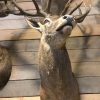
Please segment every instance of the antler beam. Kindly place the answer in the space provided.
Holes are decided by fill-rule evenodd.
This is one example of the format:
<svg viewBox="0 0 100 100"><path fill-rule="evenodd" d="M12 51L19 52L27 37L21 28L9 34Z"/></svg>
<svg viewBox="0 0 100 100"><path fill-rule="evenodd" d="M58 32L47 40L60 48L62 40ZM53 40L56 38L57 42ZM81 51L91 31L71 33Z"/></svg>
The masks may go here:
<svg viewBox="0 0 100 100"><path fill-rule="evenodd" d="M50 13L50 9L52 0L50 0L47 2L47 6L45 12Z"/></svg>
<svg viewBox="0 0 100 100"><path fill-rule="evenodd" d="M47 14L39 9L39 7L35 0L32 0L32 1L34 4L37 11L37 13L35 14L29 13L25 11L19 6L18 5L15 0L12 0L12 2L16 7L16 9L17 7L20 12L19 13L13 12L12 13L12 14L19 15L23 15L35 17L37 16L46 17Z"/></svg>

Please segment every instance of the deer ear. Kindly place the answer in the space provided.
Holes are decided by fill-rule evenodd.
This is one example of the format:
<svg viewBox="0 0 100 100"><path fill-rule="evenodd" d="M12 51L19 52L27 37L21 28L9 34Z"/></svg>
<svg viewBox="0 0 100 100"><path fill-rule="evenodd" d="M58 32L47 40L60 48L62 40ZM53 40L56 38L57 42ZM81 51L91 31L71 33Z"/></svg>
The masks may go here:
<svg viewBox="0 0 100 100"><path fill-rule="evenodd" d="M37 30L41 33L45 30L45 26L39 22L35 21L31 19L26 19L26 21L28 24L32 29L36 29Z"/></svg>
<svg viewBox="0 0 100 100"><path fill-rule="evenodd" d="M31 19L25 18L26 21L31 28L34 29L39 30L37 31L42 32L45 28L45 26L39 22L36 21Z"/></svg>
<svg viewBox="0 0 100 100"><path fill-rule="evenodd" d="M35 29L40 30L40 26L39 23L31 19L26 19L28 18L25 19L27 23L31 28Z"/></svg>

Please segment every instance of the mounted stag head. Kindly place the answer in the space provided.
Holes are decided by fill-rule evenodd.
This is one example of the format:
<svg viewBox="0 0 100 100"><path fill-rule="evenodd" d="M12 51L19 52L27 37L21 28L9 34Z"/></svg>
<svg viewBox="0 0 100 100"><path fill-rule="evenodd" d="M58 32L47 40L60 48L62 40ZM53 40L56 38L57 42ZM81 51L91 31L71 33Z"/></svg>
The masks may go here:
<svg viewBox="0 0 100 100"><path fill-rule="evenodd" d="M65 7L60 16L55 16L48 14L50 13L51 1L53 0L49 0L47 4L47 6L45 10L46 12L40 10L35 0L32 0L36 8L37 12L38 13L34 14L28 13L21 8L16 4L15 0L12 0L13 4L19 9L20 13L16 13L12 12L14 14L19 15L32 16L32 18L26 18L26 20L30 26L34 29L35 29L39 30L42 35L40 44L39 55L39 68L41 80L41 92L40 94L41 100L80 100L79 91L77 82L74 77L72 73L71 65L69 57L67 52L67 48L65 46L67 37L71 34L71 32L77 23L81 23L85 18L89 12L90 10L90 8L89 7L83 15L79 7L81 6L82 2L80 3L76 6L67 14L66 13L72 0L69 0L65 6ZM79 9L80 10L80 14L79 16L75 16L71 15L76 9ZM40 22L38 18L38 21L36 21L38 16L40 18ZM43 19L44 17L44 21Z"/></svg>
<svg viewBox="0 0 100 100"><path fill-rule="evenodd" d="M6 17L9 13L10 15L10 12L14 10L14 6L12 2L10 1L12 0L0 0L0 17Z"/></svg>
<svg viewBox="0 0 100 100"><path fill-rule="evenodd" d="M43 11L39 9L38 5L35 0L32 0L36 8L37 12L36 14L33 14L25 12L22 8L19 7L15 1L16 0L12 0L13 4L20 10L20 13L16 13L12 12L13 14L18 15L32 16L32 18L30 19L26 19L26 20L31 27L40 31L43 35L42 37L44 36L46 40L44 41L51 42L50 44L55 46L53 47L56 47L58 43L59 44L63 45L61 46L61 48L64 44L65 46L66 39L71 33L72 29L74 28L77 23L81 23L85 18L89 12L90 11L90 7L88 8L84 14L83 15L81 11L80 15L76 16L74 16L72 14L75 10L79 9L80 5L81 7L82 2L81 2L77 5L69 12L66 14L67 9L68 11L69 6L72 1L73 0L69 0L65 6L65 7L62 12L59 18L59 16L55 16L48 14L50 13L51 1L53 0L48 0L47 6L45 10L46 12ZM43 19L42 22L40 22L36 21L36 17L44 17L44 21ZM49 38L53 38L54 36L55 40L53 44L52 41L53 43L52 39ZM59 38L64 37L61 39ZM63 44L62 43L63 41Z"/></svg>

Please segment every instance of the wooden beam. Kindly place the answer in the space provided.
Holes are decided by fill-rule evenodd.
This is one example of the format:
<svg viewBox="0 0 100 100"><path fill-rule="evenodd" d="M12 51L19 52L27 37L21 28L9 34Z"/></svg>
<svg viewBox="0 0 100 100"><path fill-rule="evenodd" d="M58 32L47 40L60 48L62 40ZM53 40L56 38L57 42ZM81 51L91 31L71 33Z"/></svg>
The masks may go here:
<svg viewBox="0 0 100 100"><path fill-rule="evenodd" d="M26 39L40 39L41 35L38 31L31 29L17 29L13 30L9 29L11 30L7 29L9 30L0 30L0 38L1 42L3 40L11 40ZM96 27L91 26L94 24L88 26L87 24L85 27L86 29L84 33L77 27L73 30L71 35L70 36L70 37L81 36L89 36L100 35L100 30L99 29L100 25L95 24L94 26ZM19 36L20 37L17 36L18 34Z"/></svg>
<svg viewBox="0 0 100 100"><path fill-rule="evenodd" d="M38 63L38 53L36 52L15 52L17 53L14 52L10 54L11 56L13 66L14 65L23 65L36 64Z"/></svg>
<svg viewBox="0 0 100 100"><path fill-rule="evenodd" d="M71 63L73 72L74 73L76 77L91 77L91 76L95 77L97 77L95 76L100 77L100 62L81 62L77 63Z"/></svg>
<svg viewBox="0 0 100 100"><path fill-rule="evenodd" d="M16 40L21 39L19 40L26 39L40 39L41 35L38 31L31 29L16 29L18 30L14 29L16 30L0 30L0 41L5 40Z"/></svg>
<svg viewBox="0 0 100 100"><path fill-rule="evenodd" d="M0 98L0 100L40 100L40 97L38 96L36 97L24 97L12 98Z"/></svg>
<svg viewBox="0 0 100 100"><path fill-rule="evenodd" d="M82 95L81 96L81 100L100 100L100 94L84 94Z"/></svg>
<svg viewBox="0 0 100 100"><path fill-rule="evenodd" d="M9 16L9 17L1 19L0 20L0 40L10 40L25 39L36 39L41 37L40 33L37 31L29 28L29 27L26 22L23 18L24 17ZM100 29L99 31L100 24L100 20L99 22L100 16L100 15L96 15L94 16L88 16L81 25L81 28L80 28L76 26L72 32L70 36L72 37L75 36L81 36L100 35ZM14 19L11 18L15 17L14 18ZM9 24L10 22L10 26ZM18 36L19 34L19 38Z"/></svg>
<svg viewBox="0 0 100 100"><path fill-rule="evenodd" d="M22 80L18 81L9 81L5 87L0 91L0 97L16 97L31 96L35 96L39 95L40 80Z"/></svg>
<svg viewBox="0 0 100 100"><path fill-rule="evenodd" d="M99 62L100 60L100 55L99 57L100 51L100 49L85 49L81 50L68 50L69 56L71 60L71 62L80 62L78 63L83 62ZM38 62L38 52L13 52L12 54L11 52L12 64L14 65L18 65L33 64L37 64Z"/></svg>
<svg viewBox="0 0 100 100"><path fill-rule="evenodd" d="M35 96L39 95L40 84L40 80L23 80L19 81L9 81L7 85L1 90L3 91L0 91L0 97L24 97ZM92 94L100 93L100 83L99 85L100 81L100 77L84 77L82 78L77 78L80 89L80 93L83 94L85 93L86 94L88 93L89 94L93 93Z"/></svg>
<svg viewBox="0 0 100 100"><path fill-rule="evenodd" d="M99 43L100 45L100 36L88 36L86 37L72 37L67 39L66 44L67 49L74 49L72 50L79 49L97 49L98 48L99 49L100 48Z"/></svg>
<svg viewBox="0 0 100 100"><path fill-rule="evenodd" d="M85 37L72 37L68 38L66 42L66 46L68 50L72 50L85 49L100 49L100 45L99 47L100 41L100 36L87 36ZM38 51L40 42L40 39L34 39L30 40L32 39L28 39L26 40L20 40L6 41L8 40L4 41L0 41L0 45L5 47L9 47L10 45L10 48L9 48L11 52L15 52L30 51Z"/></svg>
<svg viewBox="0 0 100 100"><path fill-rule="evenodd" d="M82 94L81 96L81 100L100 100L100 94ZM40 100L40 97L38 96L36 97L24 97L12 98L0 98L0 100Z"/></svg>
<svg viewBox="0 0 100 100"><path fill-rule="evenodd" d="M10 80L16 80L14 81L19 80L24 80L35 79L39 79L40 77L38 67L38 65L24 65L20 66L12 66L12 71L11 75Z"/></svg>
<svg viewBox="0 0 100 100"><path fill-rule="evenodd" d="M81 50L68 50L69 56L71 60L71 62L99 62L100 60L100 58L99 53L100 55L100 50L98 49L85 49Z"/></svg>
<svg viewBox="0 0 100 100"><path fill-rule="evenodd" d="M13 16L9 15L9 17L5 18L1 18L0 21L0 29L20 29L27 28L25 29L29 28L29 27L24 18L25 17L20 16L20 17L12 15ZM94 24L99 25L100 23L100 19L99 21L100 17L100 14L97 15L93 15L85 17L87 18L83 21L84 22L80 24L85 25L87 25L93 27L91 26L95 26L91 24ZM9 24L10 22L10 26ZM77 12L76 11L76 13L77 13ZM84 27L85 27L85 26L84 25Z"/></svg>
<svg viewBox="0 0 100 100"><path fill-rule="evenodd" d="M81 100L99 100L100 98L100 94L82 94L81 96ZM36 97L24 97L12 98L0 98L0 100L40 100L40 97L38 96Z"/></svg>
<svg viewBox="0 0 100 100"><path fill-rule="evenodd" d="M100 67L100 62L82 62L78 63L70 63L72 64L72 68L73 72L75 75L75 77L79 78L80 77L100 77L100 69L99 65ZM24 80L27 79L25 80L34 79L40 78L39 72L38 65L22 65L18 66L14 66L12 67L12 71L11 75L10 80Z"/></svg>

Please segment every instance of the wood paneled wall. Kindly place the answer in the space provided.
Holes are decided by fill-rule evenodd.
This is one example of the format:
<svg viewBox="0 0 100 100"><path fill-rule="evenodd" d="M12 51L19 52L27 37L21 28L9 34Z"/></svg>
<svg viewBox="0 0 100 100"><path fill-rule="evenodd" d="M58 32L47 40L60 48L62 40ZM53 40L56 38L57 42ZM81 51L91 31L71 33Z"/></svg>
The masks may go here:
<svg viewBox="0 0 100 100"><path fill-rule="evenodd" d="M5 88L0 91L0 100L39 100L39 94L40 78L38 70L38 66L37 62L38 62L37 56L40 40L40 33L37 31L29 28L23 16L22 16L9 15L9 16L4 18L0 18L0 45L7 47L9 47L10 45L9 52L11 54L13 66L12 73L11 77L8 83L5 87ZM81 99L82 100L100 100L100 1L98 0L83 0L87 5L92 4L92 8L91 11L87 17L81 25L76 26L71 35L66 42L66 46L70 57L73 71L78 81L80 89ZM30 0L17 0L18 4L26 10L31 11L34 9L33 5ZM85 9L84 6L81 7L84 13ZM81 0L75 0L77 2ZM76 15L79 12L75 12Z"/></svg>

